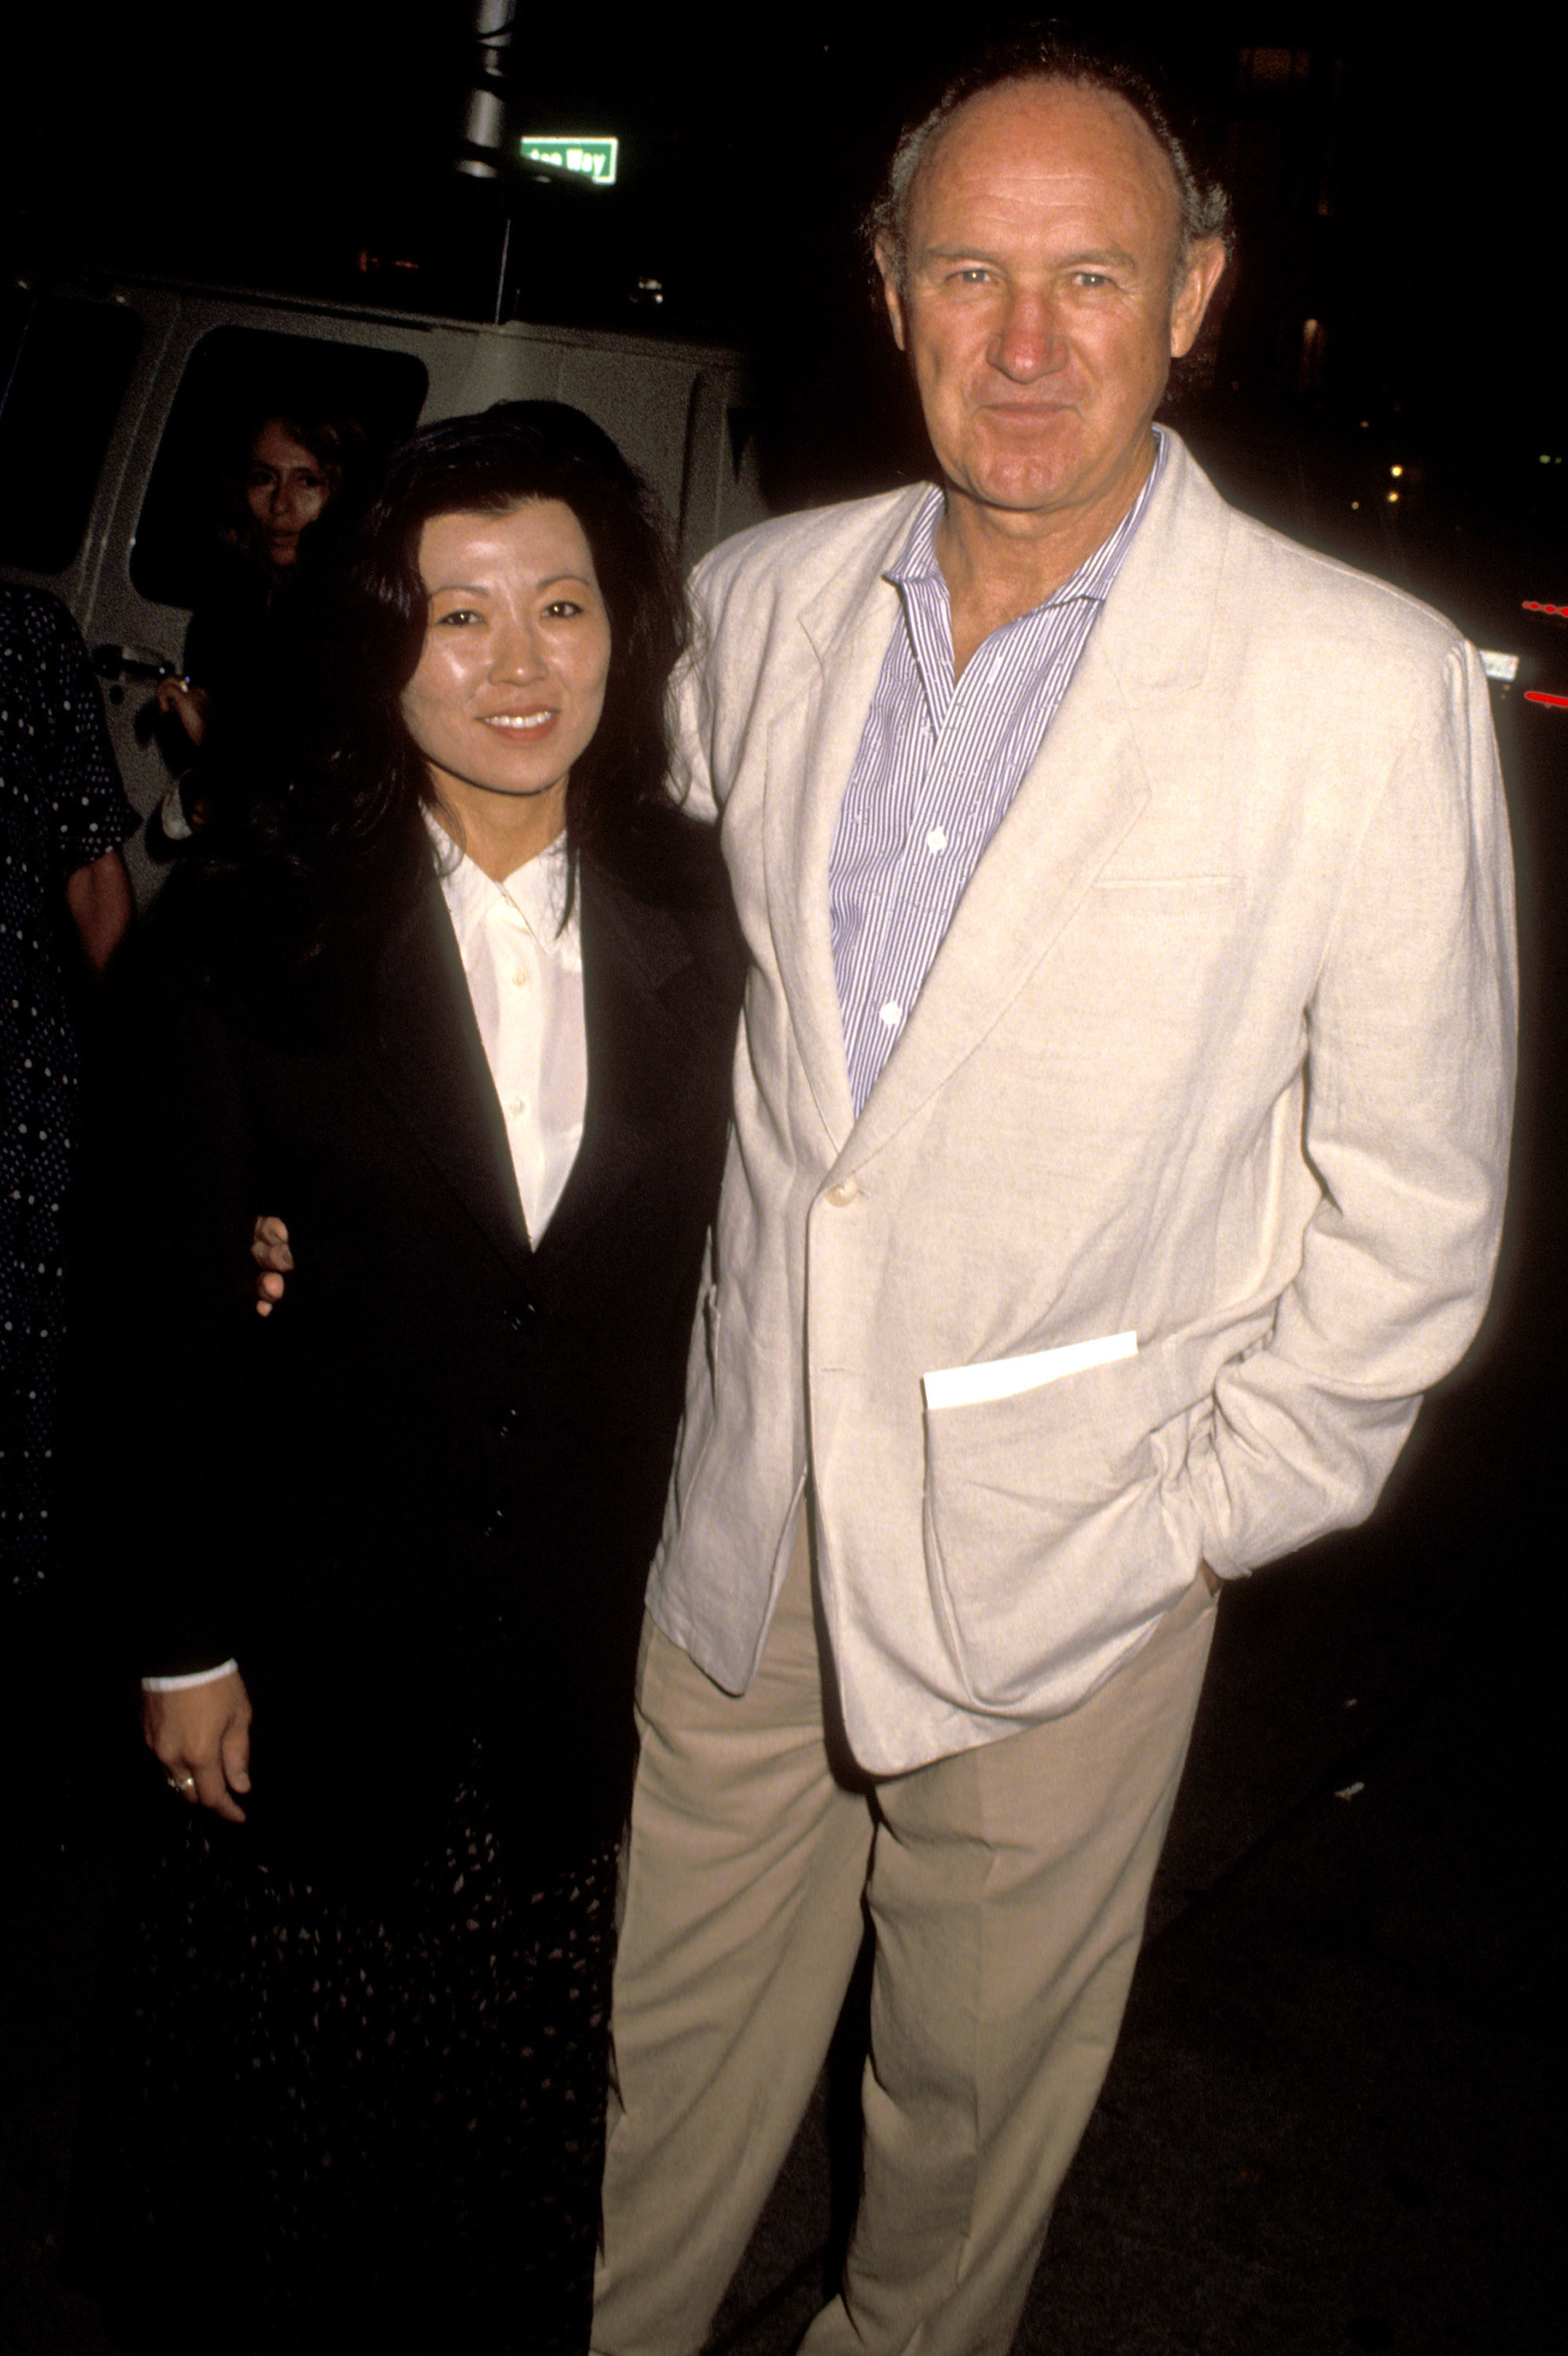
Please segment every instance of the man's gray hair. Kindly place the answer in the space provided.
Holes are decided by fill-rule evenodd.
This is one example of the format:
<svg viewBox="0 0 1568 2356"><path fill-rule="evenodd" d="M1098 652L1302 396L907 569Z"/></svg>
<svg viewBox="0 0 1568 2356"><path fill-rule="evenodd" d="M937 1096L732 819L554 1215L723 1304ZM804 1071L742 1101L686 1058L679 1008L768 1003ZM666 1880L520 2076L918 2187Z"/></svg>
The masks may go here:
<svg viewBox="0 0 1568 2356"><path fill-rule="evenodd" d="M993 88L1013 81L1053 81L1104 91L1123 99L1140 118L1164 153L1175 180L1180 232L1175 268L1179 275L1195 242L1213 238L1231 245L1230 202L1220 183L1200 177L1151 81L1133 65L1114 54L1043 31L990 45L949 80L933 108L905 128L896 146L882 190L864 219L864 232L872 254L886 254L896 284L903 286L907 263L907 225L912 191L922 165L953 117L974 98Z"/></svg>

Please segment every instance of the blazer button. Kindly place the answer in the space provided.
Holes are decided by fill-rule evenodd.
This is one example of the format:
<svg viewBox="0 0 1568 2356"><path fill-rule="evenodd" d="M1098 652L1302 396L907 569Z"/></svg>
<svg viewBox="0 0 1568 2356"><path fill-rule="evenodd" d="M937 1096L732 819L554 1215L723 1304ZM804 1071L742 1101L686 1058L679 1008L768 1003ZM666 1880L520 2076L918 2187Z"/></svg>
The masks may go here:
<svg viewBox="0 0 1568 2356"><path fill-rule="evenodd" d="M502 1322L508 1331L519 1334L532 1332L539 1323L539 1312L537 1301L530 1295L507 1308L502 1314Z"/></svg>
<svg viewBox="0 0 1568 2356"><path fill-rule="evenodd" d="M496 1437L506 1441L515 1436L520 1428L523 1419L521 1410L516 1407L509 1407L502 1412L494 1428Z"/></svg>
<svg viewBox="0 0 1568 2356"><path fill-rule="evenodd" d="M827 1202L835 1207L848 1207L859 1198L859 1189L855 1178L851 1176L827 1189Z"/></svg>
<svg viewBox="0 0 1568 2356"><path fill-rule="evenodd" d="M506 1516L501 1508L496 1508L487 1516L481 1526L480 1535L485 1541L494 1542L504 1534Z"/></svg>

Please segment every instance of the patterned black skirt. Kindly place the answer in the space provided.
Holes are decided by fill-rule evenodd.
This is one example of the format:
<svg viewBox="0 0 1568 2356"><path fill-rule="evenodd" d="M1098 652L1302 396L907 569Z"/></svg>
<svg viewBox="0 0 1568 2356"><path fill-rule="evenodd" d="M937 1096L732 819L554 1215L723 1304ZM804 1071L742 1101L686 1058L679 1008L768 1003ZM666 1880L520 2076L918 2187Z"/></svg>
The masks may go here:
<svg viewBox="0 0 1568 2356"><path fill-rule="evenodd" d="M513 1886L475 1761L430 1857L390 1906L284 1876L250 1854L246 1837L172 1799L169 1841L133 1886L108 1969L84 2100L75 2190L71 2274L97 2293L112 2331L136 2349L194 2328L230 2349L269 2351L444 2343L475 2325L494 2350L586 2351L603 2145L616 1858L611 1843L538 1890Z"/></svg>

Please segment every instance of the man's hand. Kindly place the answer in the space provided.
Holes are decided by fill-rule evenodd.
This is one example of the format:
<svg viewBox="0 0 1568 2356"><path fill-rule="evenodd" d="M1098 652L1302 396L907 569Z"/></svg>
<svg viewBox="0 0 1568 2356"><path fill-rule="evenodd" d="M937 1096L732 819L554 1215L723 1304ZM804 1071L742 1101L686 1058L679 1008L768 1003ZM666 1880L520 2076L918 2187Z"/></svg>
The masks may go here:
<svg viewBox="0 0 1568 2356"><path fill-rule="evenodd" d="M283 1298L285 1275L294 1268L285 1224L275 1216L259 1216L254 1223L251 1254L261 1272L256 1285L256 1312L261 1317L269 1316L273 1306Z"/></svg>
<svg viewBox="0 0 1568 2356"><path fill-rule="evenodd" d="M143 1700L143 1736L172 1782L192 1804L207 1806L233 1823L244 1823L245 1817L233 1794L251 1791L249 1767L251 1708L242 1676L234 1672L208 1683L168 1692L145 1692Z"/></svg>

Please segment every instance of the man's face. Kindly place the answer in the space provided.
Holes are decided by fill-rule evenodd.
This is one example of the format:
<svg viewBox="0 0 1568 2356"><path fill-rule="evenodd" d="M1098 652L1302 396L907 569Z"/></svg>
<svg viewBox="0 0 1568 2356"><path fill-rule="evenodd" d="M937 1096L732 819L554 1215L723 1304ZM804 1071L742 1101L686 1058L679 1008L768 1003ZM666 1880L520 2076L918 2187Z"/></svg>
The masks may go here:
<svg viewBox="0 0 1568 2356"><path fill-rule="evenodd" d="M1197 245L1172 289L1179 231L1176 187L1167 158L1132 108L1112 94L1057 82L1007 83L979 95L955 116L927 155L911 193L902 285L881 261L894 336L912 360L933 444L951 490L989 509L1043 515L1127 503L1149 462L1149 426L1173 358L1190 348L1224 260L1216 241Z"/></svg>

